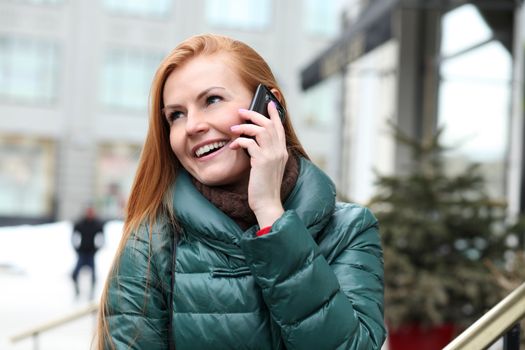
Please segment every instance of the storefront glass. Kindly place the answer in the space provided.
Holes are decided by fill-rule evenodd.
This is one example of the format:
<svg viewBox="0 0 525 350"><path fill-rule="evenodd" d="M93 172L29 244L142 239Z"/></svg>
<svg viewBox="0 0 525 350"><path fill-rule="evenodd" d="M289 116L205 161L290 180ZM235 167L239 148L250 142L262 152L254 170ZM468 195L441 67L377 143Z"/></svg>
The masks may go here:
<svg viewBox="0 0 525 350"><path fill-rule="evenodd" d="M52 141L27 137L0 135L0 217L50 218L53 214L53 203L55 163L55 146Z"/></svg>
<svg viewBox="0 0 525 350"><path fill-rule="evenodd" d="M443 29L440 72L441 78L438 112L438 125L444 128L444 143L453 148L447 155L447 165L450 172L460 171L472 163L480 164L481 171L487 182L487 189L492 197L505 198L505 184L506 160L509 143L509 129L511 102L512 55L499 41L491 40L492 34L491 30L485 23L477 8L471 5L464 5L446 14L443 19Z"/></svg>

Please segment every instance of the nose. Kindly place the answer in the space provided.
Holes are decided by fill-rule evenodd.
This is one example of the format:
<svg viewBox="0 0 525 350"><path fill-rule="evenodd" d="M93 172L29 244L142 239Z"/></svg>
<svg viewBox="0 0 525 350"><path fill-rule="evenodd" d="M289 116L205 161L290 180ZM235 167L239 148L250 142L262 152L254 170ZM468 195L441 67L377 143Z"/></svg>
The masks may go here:
<svg viewBox="0 0 525 350"><path fill-rule="evenodd" d="M186 132L188 135L192 135L196 134L203 133L209 130L209 126L203 114L196 111L188 111L188 114L186 124Z"/></svg>

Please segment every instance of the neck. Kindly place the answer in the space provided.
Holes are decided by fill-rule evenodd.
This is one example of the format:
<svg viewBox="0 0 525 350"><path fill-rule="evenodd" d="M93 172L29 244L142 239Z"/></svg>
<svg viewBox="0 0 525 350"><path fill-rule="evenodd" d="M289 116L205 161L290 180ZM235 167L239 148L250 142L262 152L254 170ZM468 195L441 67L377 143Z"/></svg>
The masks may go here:
<svg viewBox="0 0 525 350"><path fill-rule="evenodd" d="M208 186L203 184L192 178L193 183L202 195L210 201L214 205L226 214L238 224L242 229L246 229L257 223L256 217L249 207L247 190L249 177L244 181L235 184L220 186ZM295 157L290 156L286 166L281 189L281 197L283 203L292 190L297 180L299 170L298 161Z"/></svg>

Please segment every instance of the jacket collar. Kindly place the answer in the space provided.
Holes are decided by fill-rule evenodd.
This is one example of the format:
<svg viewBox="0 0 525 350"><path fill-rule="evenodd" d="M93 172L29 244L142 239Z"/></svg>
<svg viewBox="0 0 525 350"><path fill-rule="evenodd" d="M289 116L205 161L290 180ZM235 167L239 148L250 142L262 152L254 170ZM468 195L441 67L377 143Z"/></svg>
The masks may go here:
<svg viewBox="0 0 525 350"><path fill-rule="evenodd" d="M328 176L316 166L312 163L304 158L300 158L299 164L300 168L298 179L295 186L283 206L287 210L294 210L300 218L315 239L318 234L328 222L335 208L335 201L336 195L335 186Z"/></svg>
<svg viewBox="0 0 525 350"><path fill-rule="evenodd" d="M183 235L189 235L214 245L218 249L229 251L230 255L234 253L231 249L238 246L243 232L237 224L225 214L213 205L195 188L188 173L182 170L176 178L173 199L174 210L178 221L183 230ZM329 220L335 206L335 186L326 174L309 161L300 157L299 165L300 169L297 182L284 205L285 210L295 210L314 238L315 238ZM243 256L240 250L233 255ZM256 229L252 227L249 231Z"/></svg>

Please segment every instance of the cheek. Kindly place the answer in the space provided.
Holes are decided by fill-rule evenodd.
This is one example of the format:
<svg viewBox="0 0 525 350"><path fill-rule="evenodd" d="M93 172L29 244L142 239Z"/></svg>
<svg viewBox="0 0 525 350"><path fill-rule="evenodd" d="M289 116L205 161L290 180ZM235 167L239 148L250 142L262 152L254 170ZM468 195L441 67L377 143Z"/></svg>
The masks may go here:
<svg viewBox="0 0 525 350"><path fill-rule="evenodd" d="M217 116L215 116L215 120L222 120L224 124L229 124L230 126L235 124L239 124L243 122L243 121L239 114L239 110L243 106L231 105L226 108L220 111L219 112Z"/></svg>
<svg viewBox="0 0 525 350"><path fill-rule="evenodd" d="M179 160L184 153L184 143L182 135L174 128L172 127L170 131L169 137L171 149L172 149L176 156Z"/></svg>

